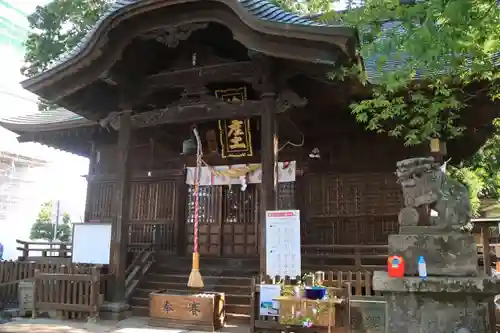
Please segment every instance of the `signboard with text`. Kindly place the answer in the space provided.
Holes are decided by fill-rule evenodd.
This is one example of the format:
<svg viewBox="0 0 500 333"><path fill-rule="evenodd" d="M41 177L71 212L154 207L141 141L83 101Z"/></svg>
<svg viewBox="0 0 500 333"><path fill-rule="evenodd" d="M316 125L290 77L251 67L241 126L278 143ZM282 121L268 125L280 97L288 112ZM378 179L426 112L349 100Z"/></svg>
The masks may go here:
<svg viewBox="0 0 500 333"><path fill-rule="evenodd" d="M300 232L300 212L297 210L283 210L279 211L266 211L266 274L270 276L280 275L281 276L289 276L294 277L301 274L301 255Z"/></svg>

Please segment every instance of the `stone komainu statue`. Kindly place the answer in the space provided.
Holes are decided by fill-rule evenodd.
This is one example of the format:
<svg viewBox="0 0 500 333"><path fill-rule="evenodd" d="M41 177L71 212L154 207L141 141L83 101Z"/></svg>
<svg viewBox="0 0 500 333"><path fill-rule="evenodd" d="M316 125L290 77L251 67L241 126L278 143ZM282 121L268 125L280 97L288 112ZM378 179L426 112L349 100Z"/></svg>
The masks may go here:
<svg viewBox="0 0 500 333"><path fill-rule="evenodd" d="M459 182L446 176L445 170L438 165L432 157L414 158L403 160L397 163L397 173L398 181L402 187L405 207L400 211L399 218L399 223L403 226L416 226L423 211L430 216L431 225L438 226L444 228L463 228L470 222L471 214L471 208L467 188ZM429 213L431 209L438 213L436 217Z"/></svg>

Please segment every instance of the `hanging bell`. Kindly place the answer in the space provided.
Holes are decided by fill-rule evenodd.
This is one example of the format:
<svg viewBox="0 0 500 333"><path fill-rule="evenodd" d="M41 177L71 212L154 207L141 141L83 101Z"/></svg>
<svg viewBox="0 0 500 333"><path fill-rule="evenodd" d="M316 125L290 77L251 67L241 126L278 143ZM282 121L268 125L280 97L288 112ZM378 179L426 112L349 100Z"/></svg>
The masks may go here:
<svg viewBox="0 0 500 333"><path fill-rule="evenodd" d="M196 145L195 141L191 138L188 139L183 141L182 148L182 155L192 155L196 153Z"/></svg>

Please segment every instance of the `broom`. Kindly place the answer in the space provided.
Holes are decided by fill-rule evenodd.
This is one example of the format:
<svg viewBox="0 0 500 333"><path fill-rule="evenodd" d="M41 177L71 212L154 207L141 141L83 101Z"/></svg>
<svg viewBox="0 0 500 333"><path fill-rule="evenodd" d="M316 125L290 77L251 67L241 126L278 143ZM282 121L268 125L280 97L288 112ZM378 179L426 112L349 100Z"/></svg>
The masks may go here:
<svg viewBox="0 0 500 333"><path fill-rule="evenodd" d="M197 146L197 155L195 172L194 179L194 238L192 264L192 268L187 285L191 288L203 288L204 286L203 279L200 273L199 268L199 264L198 239L199 217L199 181L201 173L201 166L202 150L201 141L197 129L193 127L193 131L196 138Z"/></svg>

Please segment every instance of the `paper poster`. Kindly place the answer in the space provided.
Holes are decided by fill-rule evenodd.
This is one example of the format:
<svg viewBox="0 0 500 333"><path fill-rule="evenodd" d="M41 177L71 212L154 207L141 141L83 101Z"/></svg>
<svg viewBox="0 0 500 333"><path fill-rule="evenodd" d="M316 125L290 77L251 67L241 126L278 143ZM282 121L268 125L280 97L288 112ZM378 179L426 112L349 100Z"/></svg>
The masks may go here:
<svg viewBox="0 0 500 333"><path fill-rule="evenodd" d="M280 296L281 292L281 285L271 284L260 284L260 310L259 312L261 316L279 316L279 302L273 300Z"/></svg>
<svg viewBox="0 0 500 333"><path fill-rule="evenodd" d="M287 276L294 277L301 274L301 256L300 233L300 212L297 210L285 210L281 211L266 211L266 274L273 277L277 275L282 277Z"/></svg>

